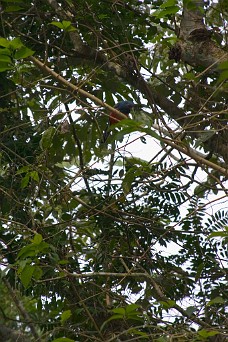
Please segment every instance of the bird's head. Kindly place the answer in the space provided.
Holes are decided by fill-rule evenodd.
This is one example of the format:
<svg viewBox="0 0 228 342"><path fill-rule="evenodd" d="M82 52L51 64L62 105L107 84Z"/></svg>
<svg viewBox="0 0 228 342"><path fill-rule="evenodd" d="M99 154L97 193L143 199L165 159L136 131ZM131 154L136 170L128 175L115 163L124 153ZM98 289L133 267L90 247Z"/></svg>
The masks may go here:
<svg viewBox="0 0 228 342"><path fill-rule="evenodd" d="M132 101L121 101L117 103L114 107L115 108L124 114L128 115L129 114L131 110L135 105Z"/></svg>

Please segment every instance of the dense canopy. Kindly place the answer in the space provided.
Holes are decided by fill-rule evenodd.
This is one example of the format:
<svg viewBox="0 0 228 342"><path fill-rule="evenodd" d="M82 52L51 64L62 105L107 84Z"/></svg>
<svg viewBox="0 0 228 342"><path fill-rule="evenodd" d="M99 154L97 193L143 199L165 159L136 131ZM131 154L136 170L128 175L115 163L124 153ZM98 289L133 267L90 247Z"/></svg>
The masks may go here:
<svg viewBox="0 0 228 342"><path fill-rule="evenodd" d="M228 167L228 92L227 87L228 67L227 36L228 14L226 1L178 0L100 0L2 0L0 34L0 287L0 341L42 342L149 341L225 341L227 335L226 294L228 223L227 187ZM134 105L129 119L114 106L120 101L133 101ZM109 112L115 112L120 121L108 128ZM108 133L106 142L102 139L106 127Z"/></svg>

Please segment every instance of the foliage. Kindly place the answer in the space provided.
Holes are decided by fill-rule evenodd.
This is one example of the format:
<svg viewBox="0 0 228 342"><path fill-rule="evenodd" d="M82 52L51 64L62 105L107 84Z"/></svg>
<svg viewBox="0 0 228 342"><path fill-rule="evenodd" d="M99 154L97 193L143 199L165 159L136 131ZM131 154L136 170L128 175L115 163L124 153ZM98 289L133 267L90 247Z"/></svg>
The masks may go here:
<svg viewBox="0 0 228 342"><path fill-rule="evenodd" d="M227 194L228 135L227 130L227 63L224 59L225 54L227 13L225 1L202 3L198 1L169 1L53 0L15 1L3 0L0 45L0 215L1 280L0 290L3 294L0 306L0 341L48 341L59 342L84 341L225 341L226 317L226 271L225 267L228 223ZM106 143L101 140L108 121L108 112L119 100L133 100L137 105L130 119L122 120L110 129L111 133ZM189 12L203 16L207 27L192 20L192 31L187 35L185 27Z"/></svg>

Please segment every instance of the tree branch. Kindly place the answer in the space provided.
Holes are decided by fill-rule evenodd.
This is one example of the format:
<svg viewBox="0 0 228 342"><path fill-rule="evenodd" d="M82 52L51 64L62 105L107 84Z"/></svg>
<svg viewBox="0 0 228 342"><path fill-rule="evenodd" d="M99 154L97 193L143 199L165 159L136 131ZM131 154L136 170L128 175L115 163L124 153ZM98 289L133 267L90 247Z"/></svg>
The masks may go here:
<svg viewBox="0 0 228 342"><path fill-rule="evenodd" d="M14 302L20 313L27 322L28 326L29 326L33 336L36 338L36 341L41 342L41 340L32 321L32 320L27 312L24 307L22 303L18 298L15 292L12 288L10 284L6 278L3 278L3 281L7 288L9 293L11 296Z"/></svg>
<svg viewBox="0 0 228 342"><path fill-rule="evenodd" d="M185 3L183 10L181 23L180 26L180 39L178 43L174 46L174 50L179 48L179 58L175 61L181 60L186 63L193 66L203 66L204 68L208 68L208 73L214 72L218 72L218 65L222 62L228 60L228 52L227 52L219 47L217 45L211 38L212 32L207 29L203 21L204 15L204 0L191 0L191 7L189 7L189 3Z"/></svg>
<svg viewBox="0 0 228 342"><path fill-rule="evenodd" d="M168 304L170 300L163 293L161 288L153 278L151 275L145 272L139 273L129 273L131 272L124 273L102 272L92 272L80 274L71 273L66 270L63 270L65 273L67 277L79 279L85 278L102 277L102 276L107 277L124 278L129 277L140 278L144 278L148 279L151 283L156 293L156 298L157 298L161 301L168 302ZM211 326L200 319L193 314L190 317L189 315L185 310L178 305L179 304L174 303L173 305L170 305L170 308L174 308L184 316L190 320L194 322L200 326L207 328L211 328ZM39 282L44 282L53 281L57 279L55 278L51 279L41 280Z"/></svg>

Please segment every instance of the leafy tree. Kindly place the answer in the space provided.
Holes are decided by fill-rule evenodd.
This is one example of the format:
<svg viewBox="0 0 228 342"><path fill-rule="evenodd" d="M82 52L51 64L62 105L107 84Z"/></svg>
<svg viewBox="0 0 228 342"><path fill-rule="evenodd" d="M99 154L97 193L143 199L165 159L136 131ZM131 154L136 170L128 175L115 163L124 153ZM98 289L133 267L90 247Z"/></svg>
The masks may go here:
<svg viewBox="0 0 228 342"><path fill-rule="evenodd" d="M1 305L0 341L158 341L225 341L227 328L226 307L226 254L228 215L227 206L228 142L227 83L228 67L227 40L227 6L225 0L205 2L201 0L176 1L118 0L46 0L23 1L1 0L0 55L0 187ZM101 140L108 121L108 114L119 100L132 100L137 104L130 120L117 111L120 122L109 129L111 133L106 143ZM134 153L136 149L147 150L147 157Z"/></svg>

